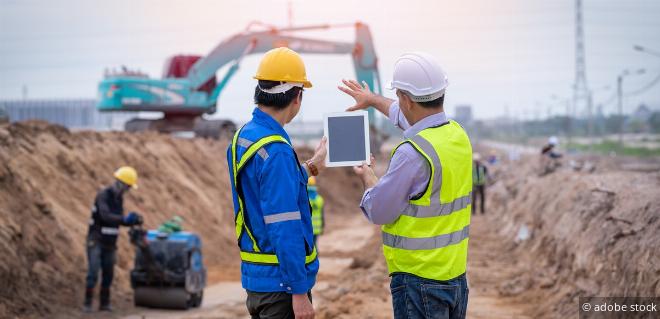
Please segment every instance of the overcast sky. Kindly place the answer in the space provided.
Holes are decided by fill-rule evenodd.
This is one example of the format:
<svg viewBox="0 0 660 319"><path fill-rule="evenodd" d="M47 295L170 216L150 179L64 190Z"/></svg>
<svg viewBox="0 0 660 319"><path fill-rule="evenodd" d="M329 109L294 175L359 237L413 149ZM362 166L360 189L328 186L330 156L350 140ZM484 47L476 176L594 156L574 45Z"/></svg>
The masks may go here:
<svg viewBox="0 0 660 319"><path fill-rule="evenodd" d="M322 1L293 1L293 24L341 23L359 20L369 24L374 36L383 83L388 85L396 58L406 51L426 51L434 55L448 73L450 85L447 91L446 108L451 115L456 104L471 104L477 117L490 118L503 115L506 109L512 115L529 118L564 113L566 108L549 96L570 97L574 76L574 0L435 0L424 1L342 0ZM75 1L0 0L0 99L20 99L25 85L29 98L91 98L96 96L96 87L104 68L123 65L142 70L154 77L160 77L166 57L178 53L205 54L223 39L242 30L250 21L258 20L277 25L287 24L287 0L197 1L151 0ZM647 74L625 78L624 91L633 92L660 77L660 58L632 50L635 43L660 52L660 0L584 0L584 10L588 85L595 90L595 104L608 101L615 92L615 78L622 70L645 68ZM349 56L305 56L309 78L315 85L305 95L302 117L306 120L320 119L324 112L344 110L352 101L335 89L340 79L354 77ZM248 119L252 108L253 78L260 57L255 55L244 60L239 71L221 95L219 105L219 115L239 120ZM660 83L642 93L626 98L626 108L630 110L643 103L660 110ZM302 33L301 36L350 41L355 37L350 29L327 32ZM616 111L616 103L604 104L604 112Z"/></svg>

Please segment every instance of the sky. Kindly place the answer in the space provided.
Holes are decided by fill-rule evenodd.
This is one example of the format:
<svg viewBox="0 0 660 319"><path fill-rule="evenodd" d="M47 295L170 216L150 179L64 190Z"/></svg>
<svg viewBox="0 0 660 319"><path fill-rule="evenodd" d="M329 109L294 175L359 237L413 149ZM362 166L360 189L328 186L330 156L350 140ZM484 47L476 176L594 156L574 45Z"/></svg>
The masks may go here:
<svg viewBox="0 0 660 319"><path fill-rule="evenodd" d="M408 51L425 51L435 56L447 73L450 81L444 106L451 116L456 105L471 105L476 118L494 118L505 115L528 119L566 113L565 99L571 97L575 73L574 0L418 0L396 1L370 0L355 1L345 0L321 1L251 0L231 1L209 0L116 0L112 1L78 0L41 1L35 0L0 0L0 99L20 99L26 92L28 98L94 98L104 69L122 65L141 70L156 78L160 77L166 59L173 54L205 54L224 39L243 30L249 22L256 20L275 25L286 25L288 2L292 3L292 22L296 25L361 21L369 25L373 33L383 85L388 87L396 57ZM587 74L588 85L594 92L594 105L603 104L604 113L616 112L616 77L624 70L645 69L645 74L625 77L623 84L623 92L635 92L660 76L660 57L633 50L633 45L641 45L660 53L660 0L583 0ZM304 55L308 77L315 85L305 93L300 120L320 120L323 113L341 111L351 105L351 99L336 89L341 79L354 77L350 56L320 55ZM239 71L221 94L216 116L242 121L250 118L254 85L253 76L259 61L259 54L245 58ZM642 103L660 111L660 83L643 92L624 99L624 107L627 113ZM300 36L349 42L354 40L354 32L349 28L329 31L302 32ZM383 90L386 95L394 98L394 92Z"/></svg>

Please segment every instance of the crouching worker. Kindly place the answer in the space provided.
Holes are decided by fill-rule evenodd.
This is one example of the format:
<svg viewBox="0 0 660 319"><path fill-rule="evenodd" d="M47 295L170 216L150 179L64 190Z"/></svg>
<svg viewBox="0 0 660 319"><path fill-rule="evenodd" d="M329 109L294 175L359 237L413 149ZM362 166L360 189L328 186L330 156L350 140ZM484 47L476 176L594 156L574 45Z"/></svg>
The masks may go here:
<svg viewBox="0 0 660 319"><path fill-rule="evenodd" d="M97 193L93 206L87 238L87 249L88 267L84 305L83 310L91 313L94 291L98 277L98 272L102 271L99 311L112 311L110 303L110 289L113 279L113 273L116 256L116 243L119 232L119 226L130 226L142 223L142 217L133 211L124 217L123 212L123 196L130 188L137 188L137 172L133 167L124 166L114 172L115 182Z"/></svg>

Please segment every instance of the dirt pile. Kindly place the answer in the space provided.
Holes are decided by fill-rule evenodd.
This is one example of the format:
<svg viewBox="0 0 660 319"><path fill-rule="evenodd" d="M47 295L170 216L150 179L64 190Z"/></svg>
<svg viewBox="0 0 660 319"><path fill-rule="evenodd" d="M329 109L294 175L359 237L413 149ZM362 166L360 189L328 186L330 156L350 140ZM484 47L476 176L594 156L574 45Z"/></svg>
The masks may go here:
<svg viewBox="0 0 660 319"><path fill-rule="evenodd" d="M29 122L0 126L0 257L0 283L0 317L50 317L55 313L64 317L74 313L82 298L86 265L85 240L92 201L98 189L112 182L112 171L122 165L133 165L140 174L139 189L128 194L125 200L125 209L142 213L147 227L152 228L176 214L185 218L184 229L199 233L205 241L204 253L207 265L218 265L237 269L236 250L232 229L233 212L225 157L226 143L199 139L179 139L155 133L133 134L123 133L71 132L64 128L40 122ZM128 241L126 230L120 234L113 298L116 303L125 306L130 303L128 275L134 252Z"/></svg>
<svg viewBox="0 0 660 319"><path fill-rule="evenodd" d="M541 178L536 174L537 158L531 157L518 162L503 165L495 168L496 184L489 189L490 206L488 220L505 240L502 251L509 251L518 273L515 277L498 285L501 296L513 296L536 306L530 310L533 317L577 317L578 296L660 296L660 256L658 252L660 240L660 172L647 173L616 170L597 170L593 173L579 172L563 169Z"/></svg>

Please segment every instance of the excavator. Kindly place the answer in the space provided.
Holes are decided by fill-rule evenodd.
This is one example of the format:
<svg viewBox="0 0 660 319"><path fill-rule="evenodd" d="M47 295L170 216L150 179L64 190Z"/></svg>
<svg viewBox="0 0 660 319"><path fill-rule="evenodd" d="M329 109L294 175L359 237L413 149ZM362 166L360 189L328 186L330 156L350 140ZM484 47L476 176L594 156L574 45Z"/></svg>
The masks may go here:
<svg viewBox="0 0 660 319"><path fill-rule="evenodd" d="M168 59L162 79L153 79L140 72L135 72L124 68L118 72L106 72L104 79L99 84L99 98L97 109L103 112L160 112L164 115L159 119L134 118L125 123L125 130L132 132L150 130L171 133L185 131L193 131L195 136L219 139L232 136L237 127L232 121L219 119L203 119L203 114L215 114L219 95L237 71L242 60L247 55L265 52L273 48L286 46L302 54L351 54L357 80L366 82L376 93L381 93L381 86L377 64L377 59L371 33L367 25L360 22L336 25L329 24L280 28L258 22L251 22L245 30L221 42L207 56L178 55ZM293 34L304 31L313 31L348 27L354 28L356 36L354 43L320 40L300 37ZM215 74L227 64L230 64L218 82ZM373 125L375 118L374 110L369 109L369 119L372 124L372 131L377 132Z"/></svg>

